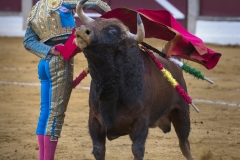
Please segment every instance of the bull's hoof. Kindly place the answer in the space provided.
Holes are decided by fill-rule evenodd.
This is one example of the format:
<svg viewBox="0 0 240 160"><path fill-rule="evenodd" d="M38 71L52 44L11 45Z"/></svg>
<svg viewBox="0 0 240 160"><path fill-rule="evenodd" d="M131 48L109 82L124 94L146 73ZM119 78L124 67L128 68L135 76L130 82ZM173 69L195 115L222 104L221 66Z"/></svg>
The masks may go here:
<svg viewBox="0 0 240 160"><path fill-rule="evenodd" d="M94 146L93 149L92 153L94 156L96 160L105 160L105 152L103 148L96 146Z"/></svg>

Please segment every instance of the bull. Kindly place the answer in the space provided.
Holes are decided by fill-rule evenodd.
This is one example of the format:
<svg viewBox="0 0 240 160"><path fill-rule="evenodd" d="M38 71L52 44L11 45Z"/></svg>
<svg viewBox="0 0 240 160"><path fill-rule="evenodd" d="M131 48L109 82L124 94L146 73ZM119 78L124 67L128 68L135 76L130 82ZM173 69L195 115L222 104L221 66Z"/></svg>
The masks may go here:
<svg viewBox="0 0 240 160"><path fill-rule="evenodd" d="M145 33L143 24L139 13L137 16L137 21L138 25L137 34L132 34L129 30L122 22L115 18L109 19L98 18L94 20L89 17L83 12L82 7L86 0L82 0L77 6L77 13L80 19L85 25L81 25L75 32L76 37L75 40L76 45L81 48L87 60L89 72L92 78L90 87L89 100L89 105L90 109L88 123L89 133L92 140L93 150L92 152L96 160L105 160L106 139L113 140L121 136L128 135L132 142L132 152L134 156L134 160L141 160L144 158L145 144L149 130L149 128L159 127L165 133L170 132L172 123L178 136L179 144L181 150L186 159L192 160L192 156L190 150L190 145L188 139L190 131L190 125L189 106L179 94L174 89L171 85L158 69L152 60L144 51L140 49L139 44L143 41ZM184 78L181 70L176 66L167 60L159 56L158 59L171 73L182 87L187 90Z"/></svg>

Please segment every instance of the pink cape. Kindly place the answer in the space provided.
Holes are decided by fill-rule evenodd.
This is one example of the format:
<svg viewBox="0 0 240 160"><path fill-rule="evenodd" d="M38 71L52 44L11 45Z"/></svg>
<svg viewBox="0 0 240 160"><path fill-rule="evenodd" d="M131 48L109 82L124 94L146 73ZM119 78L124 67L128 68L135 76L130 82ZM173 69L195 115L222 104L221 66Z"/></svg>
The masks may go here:
<svg viewBox="0 0 240 160"><path fill-rule="evenodd" d="M168 41L164 48L166 56L175 56L193 61L201 64L208 69L214 68L217 64L221 56L221 54L214 51L206 47L201 39L195 36L182 27L180 23L166 10L149 10L141 9L133 10L126 8L117 8L102 15L101 18L116 18L123 22L129 29L132 33L136 33L137 29L137 18L136 13L140 13L145 29L145 38L155 38Z"/></svg>
<svg viewBox="0 0 240 160"><path fill-rule="evenodd" d="M168 42L165 46L164 51L167 56L175 56L193 61L203 65L208 69L214 68L217 64L221 56L221 54L214 51L206 47L201 39L195 36L184 29L181 25L168 11L164 10L149 10L141 9L133 10L126 8L117 8L102 15L101 18L116 18L123 22L129 29L132 33L136 33L137 27L137 13L140 13L145 29L145 38L155 38L168 41ZM77 47L73 41L75 37L75 29L72 34L64 46L56 46L56 49L60 51L60 52L67 61L70 57L74 56L82 51Z"/></svg>
<svg viewBox="0 0 240 160"><path fill-rule="evenodd" d="M56 50L58 50L65 60L68 60L76 55L76 54L81 52L81 49L79 47L78 48L74 42L75 37L75 33L76 29L74 28L72 31L72 33L68 39L65 43L64 45L59 45L55 46Z"/></svg>

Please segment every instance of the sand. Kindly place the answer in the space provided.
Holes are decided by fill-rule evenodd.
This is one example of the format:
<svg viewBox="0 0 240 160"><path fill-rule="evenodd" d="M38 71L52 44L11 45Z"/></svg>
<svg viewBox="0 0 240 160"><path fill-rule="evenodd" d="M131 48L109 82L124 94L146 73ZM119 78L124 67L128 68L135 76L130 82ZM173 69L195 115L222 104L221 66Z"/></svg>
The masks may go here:
<svg viewBox="0 0 240 160"><path fill-rule="evenodd" d="M208 82L194 78L188 74L184 74L188 88L189 95L191 96L195 105L201 110L198 114L192 107L190 108L191 126L191 132L189 138L192 155L195 160L240 160L240 62L240 47L235 46L221 46L208 44L207 46L216 51L222 53L222 57L215 69L209 70L198 64L188 61L188 64L202 71L204 75L214 81L214 84L209 84ZM22 44L23 38L7 38L1 37L0 40L0 139L0 160L28 160L37 159L38 155L38 148L35 130L39 113L39 82L37 72L37 67L39 58L25 50ZM87 129L88 113L88 102L89 86L91 78L89 74L74 91L73 91L66 114L65 123L63 127L62 136L59 140L55 158L57 160L93 160L92 149L92 143ZM184 158L178 145L178 140L173 128L170 133L164 134L159 128L151 129L146 143L145 160L179 160ZM131 142L128 136L124 136L115 140L107 142L106 160L129 160L133 159L131 151ZM78 54L75 58L74 78L88 65L83 54ZM162 48L163 44L154 40L148 42L158 48Z"/></svg>

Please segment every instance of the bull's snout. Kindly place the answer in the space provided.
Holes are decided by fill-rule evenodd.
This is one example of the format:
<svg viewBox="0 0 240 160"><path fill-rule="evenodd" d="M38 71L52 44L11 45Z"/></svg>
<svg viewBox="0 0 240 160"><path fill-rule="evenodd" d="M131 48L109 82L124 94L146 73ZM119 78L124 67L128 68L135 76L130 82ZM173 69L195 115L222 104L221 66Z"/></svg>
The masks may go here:
<svg viewBox="0 0 240 160"><path fill-rule="evenodd" d="M83 49L89 45L91 41L92 34L93 34L90 28L87 27L83 25L78 28L77 29L75 33L76 39L75 37L75 42L78 47L82 49Z"/></svg>

